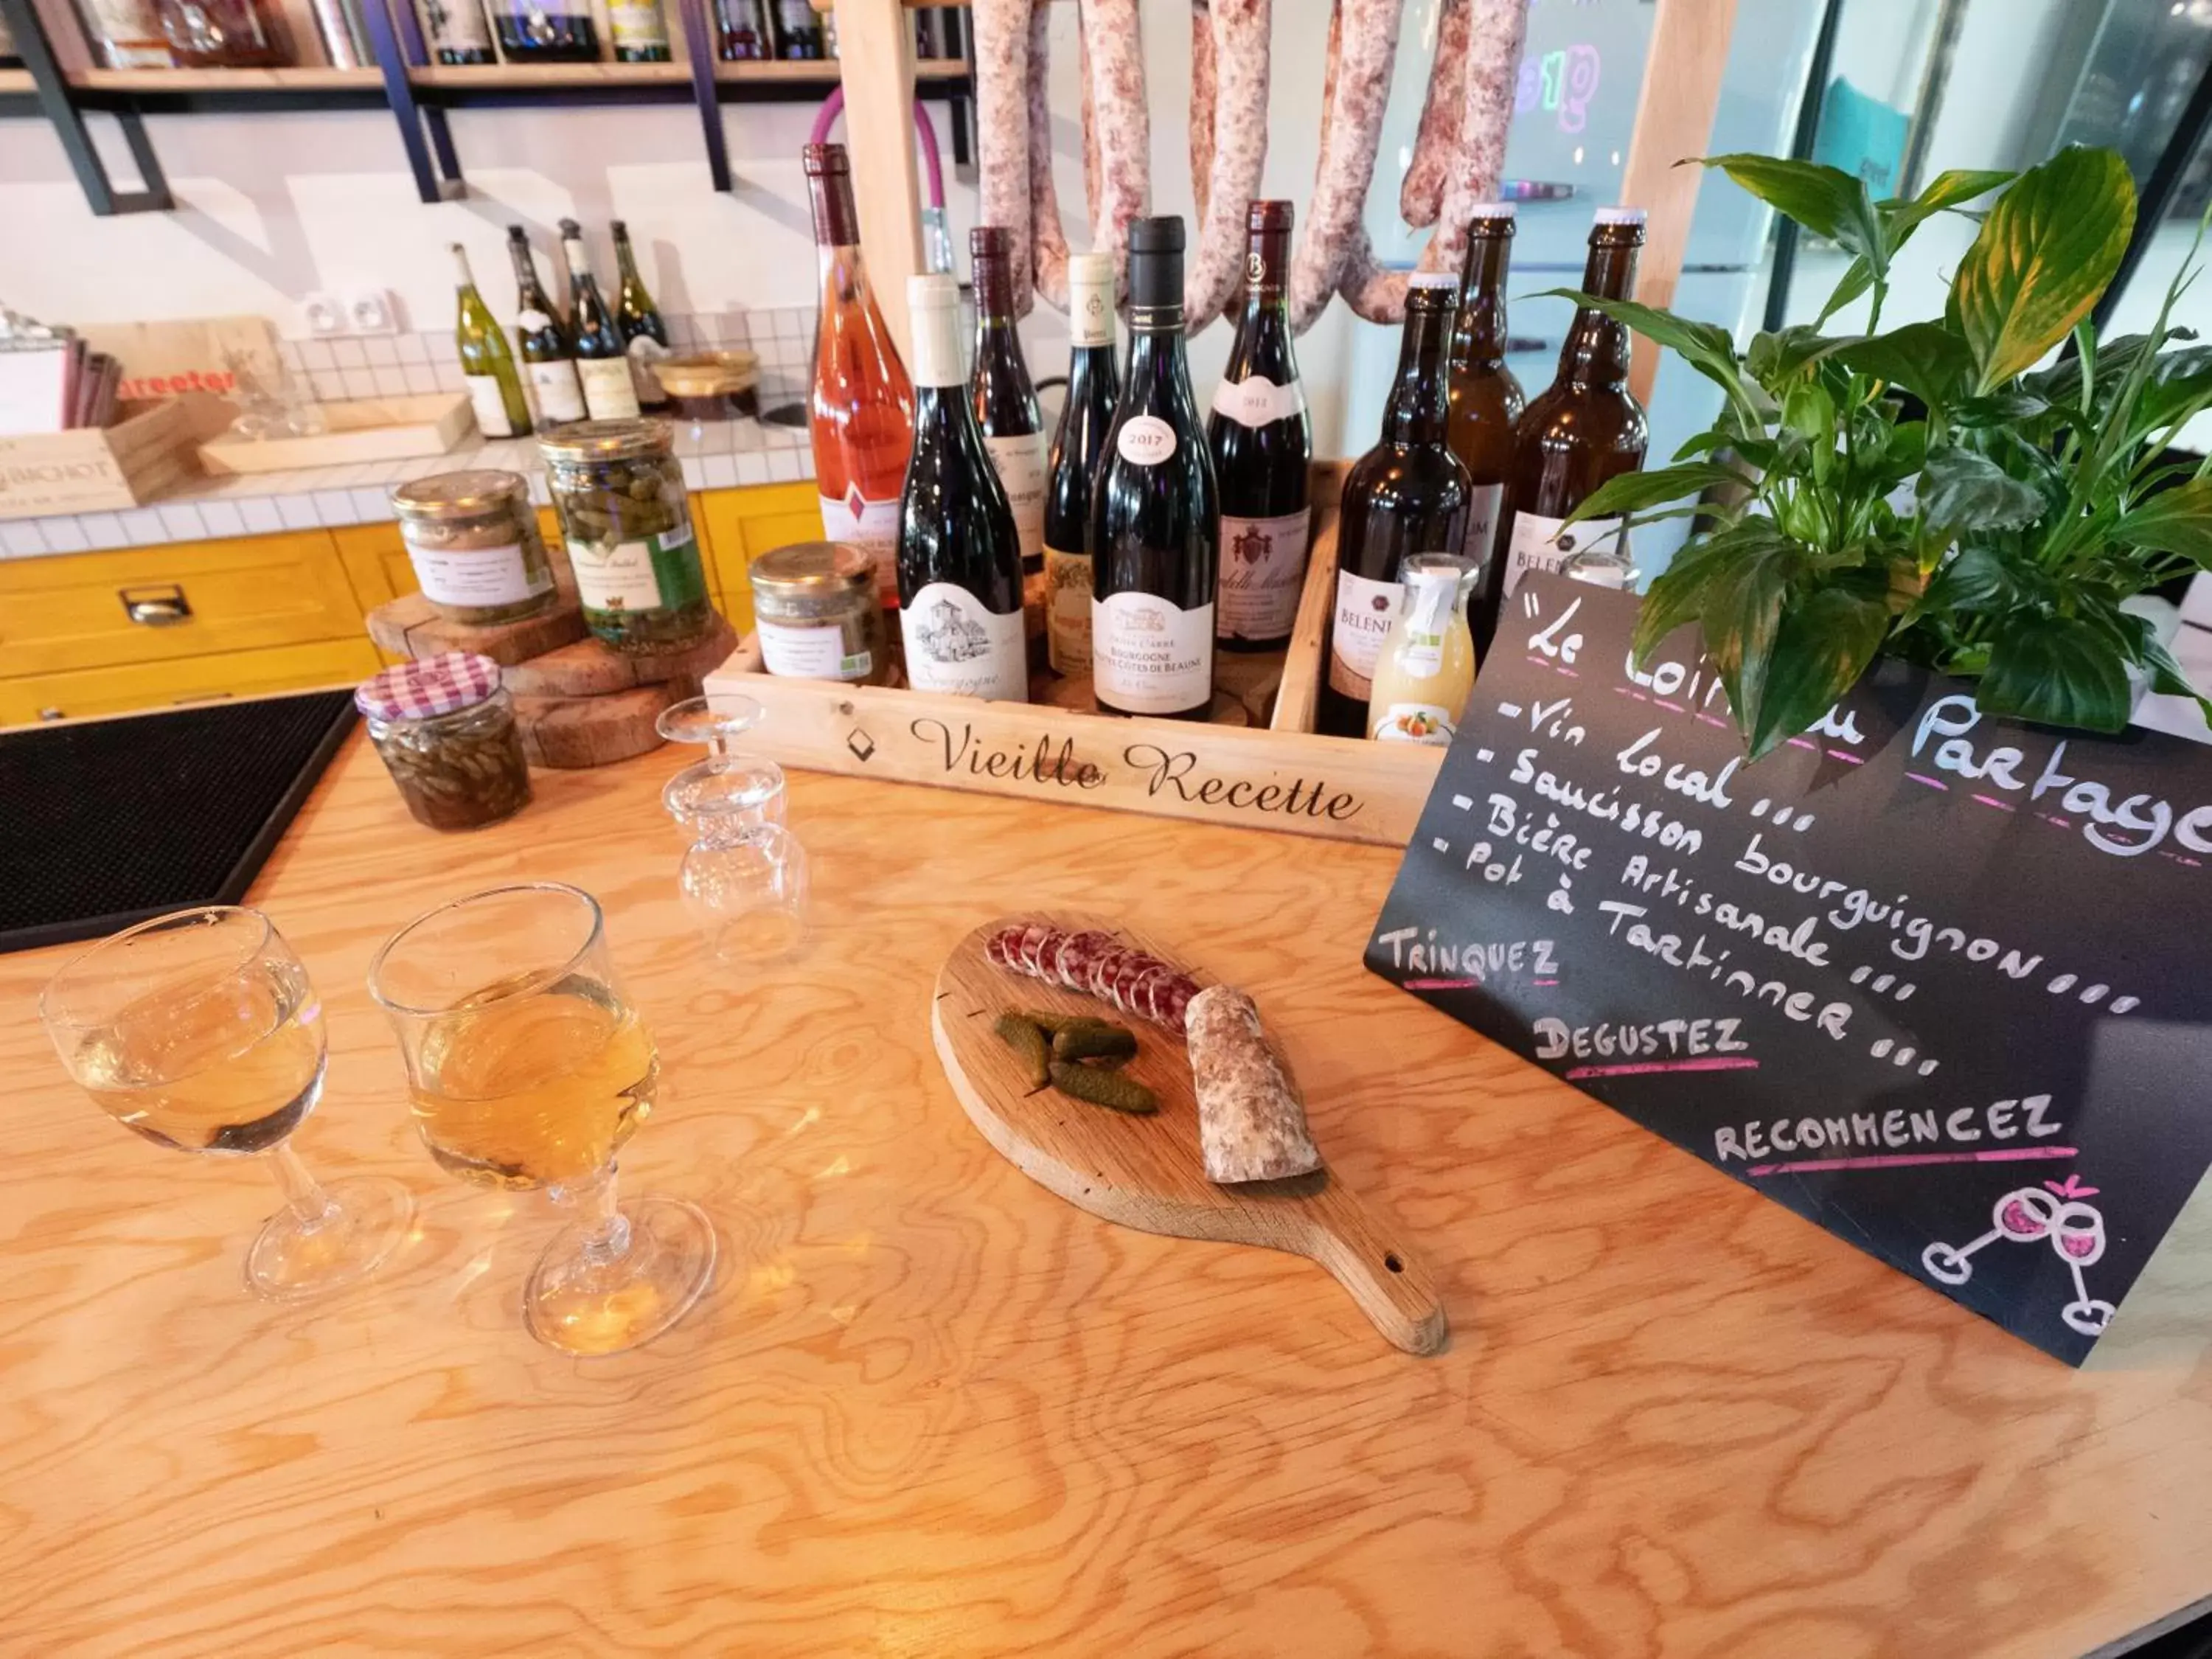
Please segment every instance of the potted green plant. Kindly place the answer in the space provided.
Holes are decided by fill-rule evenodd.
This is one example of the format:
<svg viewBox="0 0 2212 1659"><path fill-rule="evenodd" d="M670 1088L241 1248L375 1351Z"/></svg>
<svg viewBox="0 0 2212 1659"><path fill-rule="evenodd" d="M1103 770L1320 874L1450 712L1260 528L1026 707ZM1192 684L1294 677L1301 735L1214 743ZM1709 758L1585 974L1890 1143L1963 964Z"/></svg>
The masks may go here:
<svg viewBox="0 0 2212 1659"><path fill-rule="evenodd" d="M1872 201L1862 181L1830 167L1743 154L1704 161L1854 258L1815 324L1757 334L1741 355L1726 331L1653 307L1557 290L1619 319L1721 385L1723 411L1663 468L1614 478L1579 507L1575 519L1627 514L1633 523L1698 514L1711 520L1650 586L1634 636L1639 661L1684 623L1697 623L1754 759L1805 729L1852 687L1878 654L1898 656L1969 682L1984 712L2105 732L2125 725L2138 675L2156 690L2197 696L2148 623L2121 602L2184 572L2212 567L2212 465L2161 459L2184 423L2212 404L2212 349L2168 320L2196 271L2194 244L2148 334L2100 342L2088 315L2117 271L2136 222L2136 194L2124 161L2111 149L2069 149L2027 173L1947 172L1912 198ZM1893 260L1922 223L1999 191L1954 275L1943 316L1881 328ZM1860 295L1872 299L1866 334L1830 337L1821 328ZM2043 369L2036 367L2071 334L2077 350ZM1908 419L1904 392L1925 408Z"/></svg>

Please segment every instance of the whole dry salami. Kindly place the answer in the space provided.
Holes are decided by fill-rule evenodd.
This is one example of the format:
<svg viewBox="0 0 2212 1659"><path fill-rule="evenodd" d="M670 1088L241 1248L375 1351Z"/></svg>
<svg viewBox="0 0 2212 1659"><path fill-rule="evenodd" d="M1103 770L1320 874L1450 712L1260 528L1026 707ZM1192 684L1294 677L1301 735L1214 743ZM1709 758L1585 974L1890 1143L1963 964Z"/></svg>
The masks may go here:
<svg viewBox="0 0 2212 1659"><path fill-rule="evenodd" d="M1256 1007L1246 994L1228 986L1208 987L1191 1000L1188 1012L1187 1043L1194 1079L1205 1165L1209 1179L1222 1183L1278 1179L1304 1174L1319 1168L1322 1160L1308 1132L1302 1100L1262 1030Z"/></svg>

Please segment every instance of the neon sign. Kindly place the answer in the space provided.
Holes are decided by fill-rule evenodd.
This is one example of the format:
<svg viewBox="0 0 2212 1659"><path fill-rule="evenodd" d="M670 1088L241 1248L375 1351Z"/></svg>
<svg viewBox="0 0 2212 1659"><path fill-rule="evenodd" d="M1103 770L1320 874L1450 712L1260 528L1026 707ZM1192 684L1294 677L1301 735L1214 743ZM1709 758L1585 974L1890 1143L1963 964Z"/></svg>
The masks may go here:
<svg viewBox="0 0 2212 1659"><path fill-rule="evenodd" d="M1601 74L1601 57L1595 46L1581 44L1545 53L1540 58L1524 58L1520 65L1516 87L1515 113L1521 116L1538 108L1556 112L1559 127L1566 133L1581 133L1586 126L1588 105L1598 88Z"/></svg>

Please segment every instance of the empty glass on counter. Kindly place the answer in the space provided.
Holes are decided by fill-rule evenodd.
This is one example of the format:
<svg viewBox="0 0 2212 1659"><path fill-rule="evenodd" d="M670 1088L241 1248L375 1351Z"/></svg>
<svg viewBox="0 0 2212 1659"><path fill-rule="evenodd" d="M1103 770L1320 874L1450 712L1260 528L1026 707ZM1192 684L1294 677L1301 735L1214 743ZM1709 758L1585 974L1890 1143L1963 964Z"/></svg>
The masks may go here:
<svg viewBox="0 0 2212 1659"><path fill-rule="evenodd" d="M684 769L663 788L663 805L692 839L679 871L679 887L686 908L717 958L727 962L763 961L786 954L803 940L811 879L805 850L784 826L787 793L783 772L773 761L738 752L734 744L757 724L763 712L756 700L737 694L714 693L674 705L659 717L659 731L669 741L706 743L709 757Z"/></svg>
<svg viewBox="0 0 2212 1659"><path fill-rule="evenodd" d="M355 1177L322 1187L308 1174L287 1139L313 1109L323 1089L327 1048L319 1000L302 965L265 915L250 908L215 905L153 919L102 940L60 969L40 995L40 1017L67 1070L103 1109L137 1133L166 1146L216 1156L264 1154L288 1204L267 1222L246 1253L246 1281L257 1293L278 1301L303 1298L355 1283L379 1267L409 1232L414 1206L405 1187L385 1177Z"/></svg>
<svg viewBox="0 0 2212 1659"><path fill-rule="evenodd" d="M410 922L377 952L368 988L391 1019L403 1048L416 1126L435 1162L466 1182L507 1188L542 1188L583 1213L545 1249L525 1289L525 1323L538 1340L573 1355L602 1355L635 1347L667 1328L693 1304L711 1278L717 1247L712 1223L695 1205L664 1197L616 1201L616 1156L658 1103L659 1073L656 1048L616 981L599 903L575 887L548 883L491 889L442 906Z"/></svg>

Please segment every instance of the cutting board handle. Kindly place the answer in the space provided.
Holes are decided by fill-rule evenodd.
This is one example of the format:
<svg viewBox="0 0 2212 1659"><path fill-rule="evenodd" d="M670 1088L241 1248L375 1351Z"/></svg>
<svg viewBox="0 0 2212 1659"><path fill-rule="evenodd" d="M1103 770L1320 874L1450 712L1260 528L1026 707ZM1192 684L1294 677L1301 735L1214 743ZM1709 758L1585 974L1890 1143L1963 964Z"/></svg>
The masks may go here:
<svg viewBox="0 0 2212 1659"><path fill-rule="evenodd" d="M1433 1282L1420 1261L1352 1190L1332 1173L1308 1210L1315 1234L1304 1251L1334 1275L1385 1339L1407 1352L1425 1356L1441 1351L1448 1339L1447 1320Z"/></svg>

